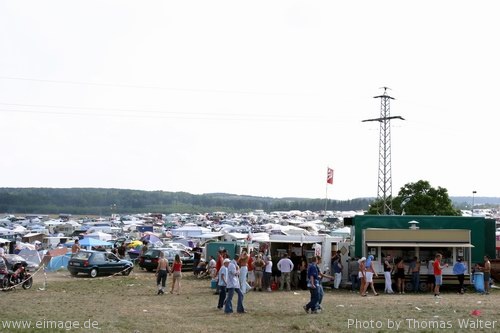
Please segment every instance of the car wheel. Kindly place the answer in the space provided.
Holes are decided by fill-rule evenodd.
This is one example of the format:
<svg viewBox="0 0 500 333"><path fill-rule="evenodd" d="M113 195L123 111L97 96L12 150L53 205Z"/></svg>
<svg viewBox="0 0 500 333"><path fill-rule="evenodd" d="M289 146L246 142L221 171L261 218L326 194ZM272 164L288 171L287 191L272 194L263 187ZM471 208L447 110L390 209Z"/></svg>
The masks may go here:
<svg viewBox="0 0 500 333"><path fill-rule="evenodd" d="M127 269L122 272L122 275L127 276L130 274L133 268L131 267Z"/></svg>
<svg viewBox="0 0 500 333"><path fill-rule="evenodd" d="M420 282L419 286L419 290L422 292L424 292L428 291L428 287L429 288L427 283L425 282Z"/></svg>
<svg viewBox="0 0 500 333"><path fill-rule="evenodd" d="M406 282L405 285L405 289L407 292L411 292L415 290L413 290L413 286L412 282Z"/></svg>
<svg viewBox="0 0 500 333"><path fill-rule="evenodd" d="M97 276L98 272L96 268L94 268L90 271L89 275L91 278L95 278Z"/></svg>

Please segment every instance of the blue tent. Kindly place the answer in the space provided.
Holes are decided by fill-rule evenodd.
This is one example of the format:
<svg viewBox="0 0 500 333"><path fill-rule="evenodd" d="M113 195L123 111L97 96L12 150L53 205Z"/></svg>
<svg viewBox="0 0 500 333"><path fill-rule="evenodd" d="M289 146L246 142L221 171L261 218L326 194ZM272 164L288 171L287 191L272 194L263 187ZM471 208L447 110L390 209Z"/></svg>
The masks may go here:
<svg viewBox="0 0 500 333"><path fill-rule="evenodd" d="M80 246L84 247L93 246L112 246L113 244L109 242L89 237L88 238L84 238L79 241L80 245Z"/></svg>
<svg viewBox="0 0 500 333"><path fill-rule="evenodd" d="M84 238L80 240L79 241L80 246L83 247L87 247L106 246L112 246L113 244L109 242L89 237L88 238ZM65 244L67 247L71 247L74 243L75 242L68 242Z"/></svg>

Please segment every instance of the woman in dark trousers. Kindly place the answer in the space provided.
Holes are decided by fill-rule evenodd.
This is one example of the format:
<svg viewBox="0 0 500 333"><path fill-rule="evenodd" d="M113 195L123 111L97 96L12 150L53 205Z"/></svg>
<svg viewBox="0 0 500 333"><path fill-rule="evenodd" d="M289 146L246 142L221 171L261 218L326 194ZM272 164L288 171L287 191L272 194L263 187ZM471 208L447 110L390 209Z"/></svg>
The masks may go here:
<svg viewBox="0 0 500 333"><path fill-rule="evenodd" d="M305 257L302 257L300 269L300 288L303 290L307 290L307 272L308 266L307 261Z"/></svg>

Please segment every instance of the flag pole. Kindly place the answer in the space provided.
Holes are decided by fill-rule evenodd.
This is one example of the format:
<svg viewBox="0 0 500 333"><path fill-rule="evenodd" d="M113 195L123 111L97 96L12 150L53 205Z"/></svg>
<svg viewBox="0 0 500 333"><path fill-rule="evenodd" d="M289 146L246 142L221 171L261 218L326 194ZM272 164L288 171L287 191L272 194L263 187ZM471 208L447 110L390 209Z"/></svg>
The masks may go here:
<svg viewBox="0 0 500 333"><path fill-rule="evenodd" d="M327 166L327 180L325 186L325 201L324 218L325 222L326 220L326 215L328 199L328 190L329 180L328 182L329 176L329 172L330 168L331 167Z"/></svg>

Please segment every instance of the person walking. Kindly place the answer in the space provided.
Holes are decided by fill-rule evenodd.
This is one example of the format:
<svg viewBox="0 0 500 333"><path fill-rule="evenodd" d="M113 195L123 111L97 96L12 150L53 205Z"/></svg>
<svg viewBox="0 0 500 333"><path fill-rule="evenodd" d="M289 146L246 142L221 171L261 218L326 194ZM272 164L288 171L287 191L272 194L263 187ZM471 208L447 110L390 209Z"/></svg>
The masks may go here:
<svg viewBox="0 0 500 333"><path fill-rule="evenodd" d="M317 257L313 256L310 263L308 267L307 276L308 279L307 286L310 292L310 302L303 306L304 309L308 314L310 310L312 314L318 313L317 308L319 297L318 287L319 283L319 279L317 263Z"/></svg>
<svg viewBox="0 0 500 333"><path fill-rule="evenodd" d="M180 258L179 254L176 254L174 258L174 262L172 266L173 275L172 282L172 287L170 292L171 294L173 293L175 288L176 288L176 293L178 296L181 292L181 282L180 282L182 278L182 262Z"/></svg>
<svg viewBox="0 0 500 333"><path fill-rule="evenodd" d="M388 254L385 259L383 265L384 269L384 273L385 285L384 293L391 294L395 293L394 292L392 288L392 282L391 273L393 270L392 262L392 258L390 254Z"/></svg>
<svg viewBox="0 0 500 333"><path fill-rule="evenodd" d="M457 277L459 286L458 287L458 291L456 291L460 294L464 294L464 283L465 273L467 269L463 261L462 257L458 257L456 262L453 267L453 272Z"/></svg>
<svg viewBox="0 0 500 333"><path fill-rule="evenodd" d="M223 308L225 299L226 297L226 291L228 275L228 266L230 262L231 261L227 258L223 260L223 265L219 271L218 274L218 278L219 294L218 303L217 307L219 310Z"/></svg>
<svg viewBox="0 0 500 333"><path fill-rule="evenodd" d="M334 277L325 273L326 272L321 272L320 266L321 267L322 260L321 256L316 256L317 261L316 262L316 266L318 270L318 303L316 308L319 310L323 310L322 306L321 305L324 294L324 291L322 283L322 279L325 278L334 279Z"/></svg>
<svg viewBox="0 0 500 333"><path fill-rule="evenodd" d="M375 270L373 262L374 256L370 254L366 262L365 268L366 272L365 277L365 283L364 288L362 292L362 296L366 296L366 292L369 286L370 286L374 296L380 295L376 292L373 281L373 276L378 277L378 275Z"/></svg>
<svg viewBox="0 0 500 333"><path fill-rule="evenodd" d="M291 273L294 267L294 265L292 261L288 258L288 254L284 253L282 258L278 261L277 266L278 269L281 273L280 290L283 291L285 283L287 286L287 291L291 291Z"/></svg>
<svg viewBox="0 0 500 333"><path fill-rule="evenodd" d="M224 310L225 314L229 314L233 313L232 299L236 291L238 296L237 305L237 313L244 313L246 312L243 305L243 300L244 296L240 289L239 278L240 271L237 265L237 261L233 259L229 262L228 266L227 289L227 295L225 303L225 307Z"/></svg>
<svg viewBox="0 0 500 333"><path fill-rule="evenodd" d="M164 294L164 290L166 285L167 275L169 271L169 266L168 261L165 257L164 251L160 251L158 264L157 268L156 273L157 280L156 281L158 289L157 295L161 295Z"/></svg>

